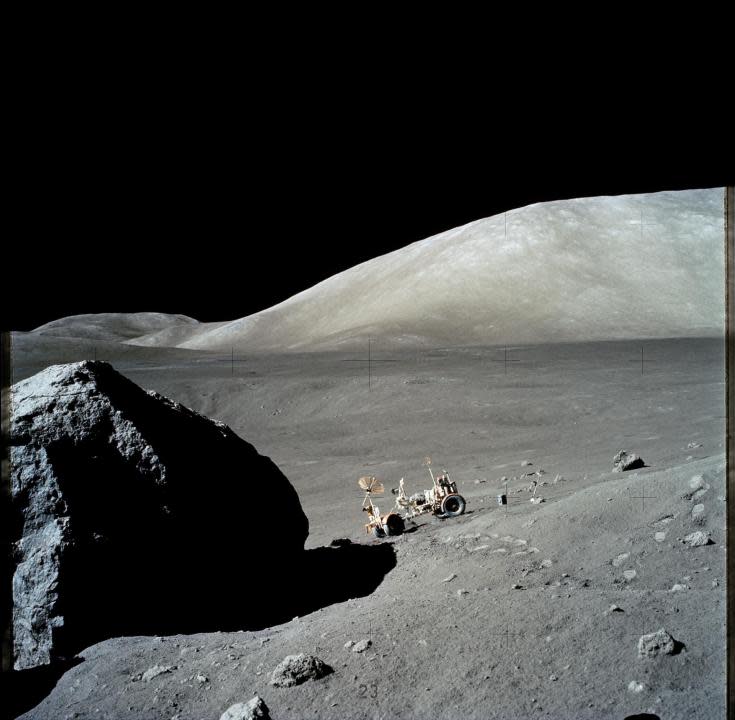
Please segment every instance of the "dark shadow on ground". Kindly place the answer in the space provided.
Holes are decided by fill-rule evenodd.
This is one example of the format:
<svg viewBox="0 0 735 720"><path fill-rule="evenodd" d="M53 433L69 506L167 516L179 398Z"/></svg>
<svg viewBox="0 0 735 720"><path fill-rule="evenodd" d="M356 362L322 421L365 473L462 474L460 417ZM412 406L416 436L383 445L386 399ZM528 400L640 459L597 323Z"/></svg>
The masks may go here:
<svg viewBox="0 0 735 720"><path fill-rule="evenodd" d="M76 665L82 662L82 658L74 658L66 661L59 661L51 665L20 671L11 671L0 674L0 720L11 720L28 711L40 703L53 689L62 675Z"/></svg>
<svg viewBox="0 0 735 720"><path fill-rule="evenodd" d="M86 612L95 613L97 632L78 639L76 652L100 640L117 636L187 634L218 631L255 630L282 623L333 604L372 593L396 564L396 554L391 544L362 545L350 543L335 547L323 547L305 551L292 557L288 563L282 561L267 569L255 569L248 556L260 552L254 547L243 551L241 564L224 566L215 559L191 558L192 565L209 562L208 582L202 582L201 567L178 576L166 573L167 582L143 582L119 595L120 600L113 604L108 600L115 595L106 591L107 607L87 607Z"/></svg>
<svg viewBox="0 0 735 720"><path fill-rule="evenodd" d="M370 595L380 584L384 578L396 565L396 553L391 543L372 545L351 544L340 547L326 547L313 549L305 552L304 557L305 561L298 578L301 588L300 597L292 599L298 611L290 615L290 608L277 622L289 620L295 615L303 615L333 604L355 598Z"/></svg>
<svg viewBox="0 0 735 720"><path fill-rule="evenodd" d="M686 647L685 644L677 640L674 640L674 647L671 653L673 655L677 655L681 653Z"/></svg>
<svg viewBox="0 0 735 720"><path fill-rule="evenodd" d="M420 529L421 525L412 525L405 528L403 534L410 534L416 532Z"/></svg>
<svg viewBox="0 0 735 720"><path fill-rule="evenodd" d="M75 609L75 614L94 613L95 622L88 626L95 629L85 634L78 633L73 640L77 652L101 640L124 636L155 636L222 631L256 630L283 623L336 603L371 594L396 565L396 554L391 544L359 545L343 539L338 546L323 547L305 551L287 566L281 565L266 575L249 569L247 555L239 567L219 568L221 574L210 583L201 583L201 573L183 574L176 582L169 573L166 585L157 582L152 594L151 577L141 578L141 584L120 593L120 601L103 607L89 605ZM48 695L60 677L81 660L77 659L49 667L3 674L2 712L15 712L6 716L12 718L34 707Z"/></svg>

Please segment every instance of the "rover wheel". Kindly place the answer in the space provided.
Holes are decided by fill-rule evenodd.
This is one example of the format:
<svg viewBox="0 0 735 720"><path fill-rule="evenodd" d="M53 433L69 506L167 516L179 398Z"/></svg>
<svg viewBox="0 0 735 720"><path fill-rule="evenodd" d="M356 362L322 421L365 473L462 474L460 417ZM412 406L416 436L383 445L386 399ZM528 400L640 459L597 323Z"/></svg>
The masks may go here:
<svg viewBox="0 0 735 720"><path fill-rule="evenodd" d="M403 533L405 529L405 525L403 519L399 515L395 514L390 514L386 520L387 531L389 535L398 535Z"/></svg>
<svg viewBox="0 0 735 720"><path fill-rule="evenodd" d="M466 505L464 498L460 495L456 494L457 495L450 495L444 498L441 505L441 510L444 515L448 517L453 517L458 516L464 513Z"/></svg>
<svg viewBox="0 0 735 720"><path fill-rule="evenodd" d="M385 537L385 532L381 526L375 525L377 526L373 527L372 532L373 536L377 538L381 538Z"/></svg>

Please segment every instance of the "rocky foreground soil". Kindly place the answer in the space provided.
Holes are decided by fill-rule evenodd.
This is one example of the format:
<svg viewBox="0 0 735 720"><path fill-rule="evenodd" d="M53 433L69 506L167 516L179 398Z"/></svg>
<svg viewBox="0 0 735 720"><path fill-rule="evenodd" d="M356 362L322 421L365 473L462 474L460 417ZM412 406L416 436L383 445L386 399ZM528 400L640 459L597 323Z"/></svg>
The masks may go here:
<svg viewBox="0 0 735 720"><path fill-rule="evenodd" d="M456 520L423 518L402 537L380 541L353 538L362 544L393 543L398 564L370 596L334 604L277 626L257 631L111 639L82 652L84 661L65 674L49 697L25 716L25 720L55 718L166 718L182 720L227 717L227 709L260 696L272 718L621 718L636 712L651 712L662 718L724 718L723 674L725 670L724 617L724 459L712 458L662 470L605 474L574 485L556 473L543 473L534 490L541 503L528 502L533 493L521 467L509 483L482 482L486 502L471 501L468 513ZM304 653L331 669L296 683L278 682L284 658ZM212 593L250 592L249 577L234 570ZM510 502L503 508L490 501L507 487Z"/></svg>

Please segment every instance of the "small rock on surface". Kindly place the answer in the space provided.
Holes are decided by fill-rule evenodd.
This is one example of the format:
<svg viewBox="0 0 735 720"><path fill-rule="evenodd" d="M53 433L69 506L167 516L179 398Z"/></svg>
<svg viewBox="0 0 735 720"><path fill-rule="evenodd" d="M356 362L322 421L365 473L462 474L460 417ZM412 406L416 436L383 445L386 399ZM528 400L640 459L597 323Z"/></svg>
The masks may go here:
<svg viewBox="0 0 735 720"><path fill-rule="evenodd" d="M530 466L534 463L528 460L524 460L521 462L521 466L524 467Z"/></svg>
<svg viewBox="0 0 735 720"><path fill-rule="evenodd" d="M664 541L666 537L666 533L664 532L656 532L654 536L655 541L659 543Z"/></svg>
<svg viewBox="0 0 735 720"><path fill-rule="evenodd" d="M631 681L628 686L628 691L635 693L639 693L643 691L644 687L643 684L639 683L635 681Z"/></svg>
<svg viewBox="0 0 735 720"><path fill-rule="evenodd" d="M626 581L630 581L634 579L637 575L636 571L632 569L628 570L624 570L623 575Z"/></svg>
<svg viewBox="0 0 735 720"><path fill-rule="evenodd" d="M365 651L372 646L372 642L370 639L362 639L354 644L352 648L352 652L361 653Z"/></svg>
<svg viewBox="0 0 735 720"><path fill-rule="evenodd" d="M614 604L613 603L607 611L609 614L617 612L620 613L625 612L618 605Z"/></svg>
<svg viewBox="0 0 735 720"><path fill-rule="evenodd" d="M162 665L155 665L146 670L142 675L141 679L145 682L148 682L157 677L163 674L169 673L174 669L174 666Z"/></svg>
<svg viewBox="0 0 735 720"><path fill-rule="evenodd" d="M691 490L697 490L705 486L704 479L702 475L696 475L691 478L689 482L689 486Z"/></svg>
<svg viewBox="0 0 735 720"><path fill-rule="evenodd" d="M457 591L457 595L461 597L461 596L469 594L469 591L465 589L458 589Z"/></svg>
<svg viewBox="0 0 735 720"><path fill-rule="evenodd" d="M334 538L330 543L330 547L347 547L353 544L351 539L347 538Z"/></svg>
<svg viewBox="0 0 735 720"><path fill-rule="evenodd" d="M301 654L287 656L273 671L271 679L271 684L277 687L288 687L300 684L309 680L316 680L332 672L332 668L316 657L308 654L300 653Z"/></svg>
<svg viewBox="0 0 735 720"><path fill-rule="evenodd" d="M452 573L441 581L444 583L446 583L450 582L456 578L458 576L454 573Z"/></svg>
<svg viewBox="0 0 735 720"><path fill-rule="evenodd" d="M534 497L529 500L533 504L539 504L545 502L544 498L540 497Z"/></svg>
<svg viewBox="0 0 735 720"><path fill-rule="evenodd" d="M613 472L620 472L645 467L645 464L642 458L634 453L628 454L626 451L622 450L615 455L613 462Z"/></svg>
<svg viewBox="0 0 735 720"><path fill-rule="evenodd" d="M709 531L696 531L684 537L683 541L688 545L692 547L702 546L712 544Z"/></svg>
<svg viewBox="0 0 735 720"><path fill-rule="evenodd" d="M612 561L613 566L618 567L626 561L630 557L630 553L622 553L617 556Z"/></svg>
<svg viewBox="0 0 735 720"><path fill-rule="evenodd" d="M220 720L270 720L269 709L263 700L256 694L248 703L237 703L231 706L220 716Z"/></svg>
<svg viewBox="0 0 735 720"><path fill-rule="evenodd" d="M638 643L638 652L640 656L652 658L662 654L673 654L675 650L675 639L664 629L662 628L653 633L647 634L640 637Z"/></svg>
<svg viewBox="0 0 735 720"><path fill-rule="evenodd" d="M693 519L697 519L703 515L705 511L705 508L703 504L696 504L692 509L691 515Z"/></svg>
<svg viewBox="0 0 735 720"><path fill-rule="evenodd" d="M681 584L677 583L672 586L670 592L675 592L684 591L688 589L688 586L683 584Z"/></svg>
<svg viewBox="0 0 735 720"><path fill-rule="evenodd" d="M352 640L348 640L344 645L345 650L346 649L349 649L353 647L355 644L356 643Z"/></svg>

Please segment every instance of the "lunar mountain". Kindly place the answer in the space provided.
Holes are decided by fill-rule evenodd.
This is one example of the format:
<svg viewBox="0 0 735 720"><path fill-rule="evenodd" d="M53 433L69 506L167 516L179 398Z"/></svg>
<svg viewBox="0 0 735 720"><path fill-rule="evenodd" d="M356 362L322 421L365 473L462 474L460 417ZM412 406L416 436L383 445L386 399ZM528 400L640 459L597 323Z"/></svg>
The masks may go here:
<svg viewBox="0 0 735 720"><path fill-rule="evenodd" d="M174 327L198 325L197 321L187 316L152 312L139 312L137 313L110 313L84 314L67 317L52 321L35 329L34 333L42 336L59 337L75 337L89 340L119 342Z"/></svg>
<svg viewBox="0 0 735 720"><path fill-rule="evenodd" d="M173 324L126 341L138 345L212 350L269 351L334 350L362 346L370 335L385 346L404 347L458 346L697 336L722 336L724 329L724 233L723 192L720 188L566 200L541 203L466 224L373 259L338 274L269 309L231 322Z"/></svg>

